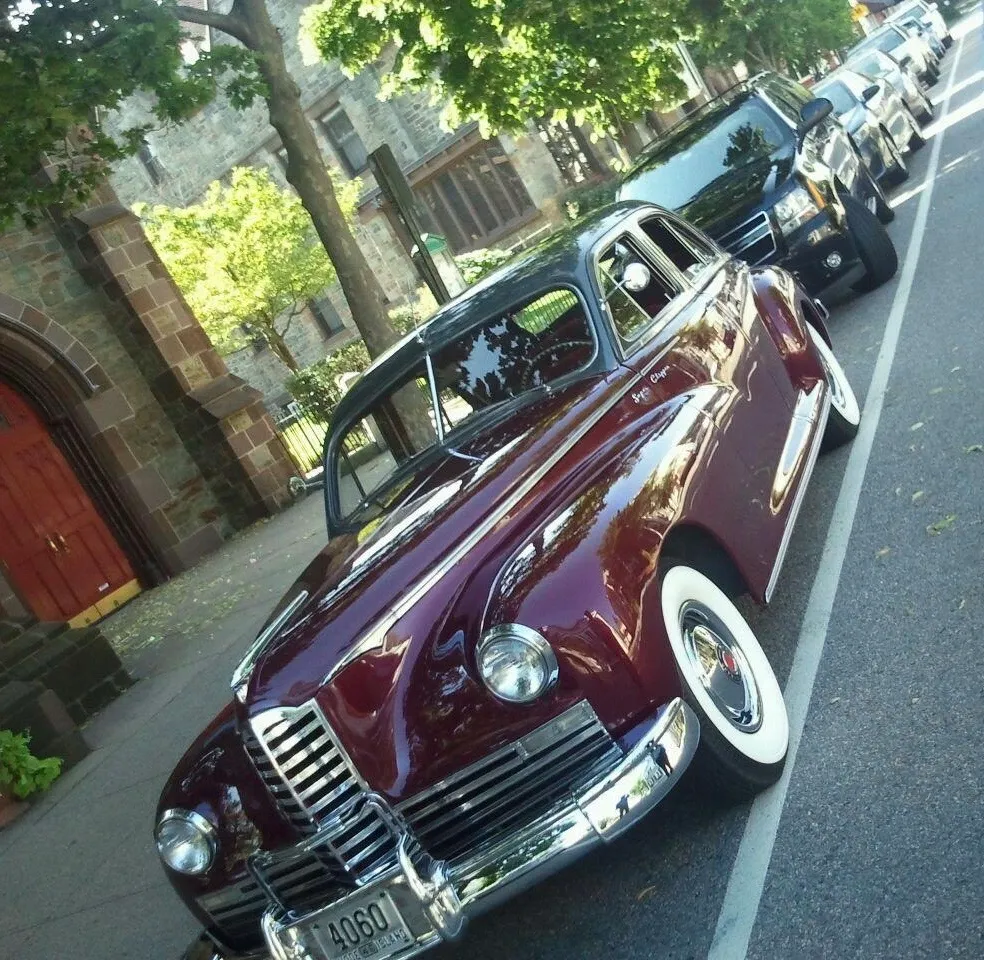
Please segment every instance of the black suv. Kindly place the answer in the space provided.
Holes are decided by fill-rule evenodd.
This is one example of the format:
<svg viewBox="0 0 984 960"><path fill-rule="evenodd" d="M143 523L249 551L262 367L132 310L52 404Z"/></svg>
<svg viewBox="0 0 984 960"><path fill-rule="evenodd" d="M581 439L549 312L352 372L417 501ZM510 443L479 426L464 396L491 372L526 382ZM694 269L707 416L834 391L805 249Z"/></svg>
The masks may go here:
<svg viewBox="0 0 984 960"><path fill-rule="evenodd" d="M775 263L791 271L813 295L843 284L852 284L858 289L872 289L892 277L897 269L897 253L883 226L895 215L846 132L832 115L830 101L812 96L803 86L774 74L764 74L742 84L707 104L651 145L624 179L618 199L643 199L675 210L717 240L728 251L753 265Z"/></svg>

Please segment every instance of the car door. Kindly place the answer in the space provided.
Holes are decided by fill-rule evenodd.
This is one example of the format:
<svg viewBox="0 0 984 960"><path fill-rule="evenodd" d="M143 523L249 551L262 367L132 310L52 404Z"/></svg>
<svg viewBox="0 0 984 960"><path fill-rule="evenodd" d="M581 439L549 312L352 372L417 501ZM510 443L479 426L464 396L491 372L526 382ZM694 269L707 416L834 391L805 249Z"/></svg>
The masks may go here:
<svg viewBox="0 0 984 960"><path fill-rule="evenodd" d="M741 518L754 535L763 569L771 563L781 536L781 526L770 504L776 471L790 424L795 393L775 345L756 312L746 265L722 255L719 250L677 218L666 215L643 214L628 228L601 245L595 263L602 298L624 362L640 375L632 396L641 413L662 406L683 418L699 416L708 439L703 451L717 463L704 465L722 477L731 502L720 502L721 509ZM650 272L651 280L642 290L628 290L626 264L639 262Z"/></svg>

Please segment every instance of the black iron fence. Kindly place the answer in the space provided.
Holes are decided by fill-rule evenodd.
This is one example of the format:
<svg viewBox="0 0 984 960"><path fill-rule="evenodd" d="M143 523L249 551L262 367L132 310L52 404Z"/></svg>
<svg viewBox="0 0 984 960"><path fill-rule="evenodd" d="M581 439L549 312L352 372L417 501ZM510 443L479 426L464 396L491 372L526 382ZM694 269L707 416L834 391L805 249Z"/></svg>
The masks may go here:
<svg viewBox="0 0 984 960"><path fill-rule="evenodd" d="M302 477L309 478L321 472L322 467L324 440L328 427L297 401L292 401L273 415L275 429L296 469ZM347 455L352 456L377 445L364 422L350 429L345 437L344 448Z"/></svg>

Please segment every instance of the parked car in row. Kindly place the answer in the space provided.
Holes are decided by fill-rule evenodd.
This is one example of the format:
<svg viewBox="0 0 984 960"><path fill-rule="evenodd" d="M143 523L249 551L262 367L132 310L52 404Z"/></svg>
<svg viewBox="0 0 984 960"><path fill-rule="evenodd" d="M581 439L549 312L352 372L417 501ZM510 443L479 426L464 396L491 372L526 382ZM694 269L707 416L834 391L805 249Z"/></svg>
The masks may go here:
<svg viewBox="0 0 984 960"><path fill-rule="evenodd" d="M939 11L937 2L928 3L923 0L908 0L888 11L888 22L904 22L914 17L919 21L923 28L931 32L944 48L949 48L954 41L950 30Z"/></svg>
<svg viewBox="0 0 984 960"><path fill-rule="evenodd" d="M937 59L927 44L917 36L913 36L901 27L892 23L885 23L851 48L844 59L853 61L859 54L874 50L879 50L890 55L903 67L911 65L920 81L930 86L935 85L940 78L940 69Z"/></svg>
<svg viewBox="0 0 984 960"><path fill-rule="evenodd" d="M915 14L909 14L893 19L892 23L900 26L912 35L916 36L928 45L938 62L944 58L946 50L942 40L937 37L934 31L925 26Z"/></svg>
<svg viewBox="0 0 984 960"><path fill-rule="evenodd" d="M814 296L847 283L868 290L890 279L897 272L897 253L882 224L890 221L895 213L851 138L833 116L830 100L819 99L799 84L774 74L762 74L708 104L648 148L620 185L619 198L654 202L674 210L705 231L730 252L752 264L775 263L789 270Z"/></svg>
<svg viewBox="0 0 984 960"><path fill-rule="evenodd" d="M762 648L732 598L743 591L763 603L772 597L817 454L856 435L861 413L830 344L823 309L781 268L749 268L674 214L647 204L623 203L596 213L471 287L371 366L339 403L326 440L325 497L330 542L289 591L235 673L229 703L179 761L162 794L155 837L169 880L207 931L186 956L211 960L271 955L274 960L407 959L463 932L465 921L632 827L674 788L699 749L717 790L747 796L778 780L788 751L788 723L780 686Z"/></svg>
<svg viewBox="0 0 984 960"><path fill-rule="evenodd" d="M815 85L813 91L817 97L827 98L833 105L834 113L857 147L870 171L878 178L894 184L903 182L910 176L903 153L908 149L919 150L926 142L919 124L902 99L887 82L867 77L848 68L839 68Z"/></svg>
<svg viewBox="0 0 984 960"><path fill-rule="evenodd" d="M847 62L845 67L873 79L889 83L920 123L927 123L934 118L934 106L910 65L904 68L888 54L873 49L861 53Z"/></svg>

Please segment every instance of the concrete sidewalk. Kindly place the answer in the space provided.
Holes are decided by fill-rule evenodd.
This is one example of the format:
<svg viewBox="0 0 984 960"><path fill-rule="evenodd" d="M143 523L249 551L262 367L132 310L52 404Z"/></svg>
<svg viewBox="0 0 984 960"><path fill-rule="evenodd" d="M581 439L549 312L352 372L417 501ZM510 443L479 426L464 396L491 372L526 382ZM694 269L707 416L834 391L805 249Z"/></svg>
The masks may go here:
<svg viewBox="0 0 984 960"><path fill-rule="evenodd" d="M153 818L162 783L191 740L229 698L229 674L284 589L326 542L321 499L315 494L284 513L241 534L192 571L140 597L104 622L104 629L138 683L87 726L84 732L93 753L55 783L50 791L12 826L0 832L0 960L176 960L198 929L166 881L152 841Z"/></svg>

